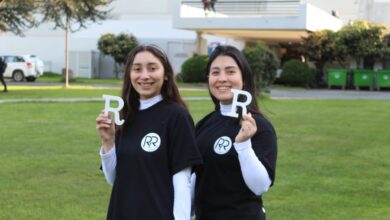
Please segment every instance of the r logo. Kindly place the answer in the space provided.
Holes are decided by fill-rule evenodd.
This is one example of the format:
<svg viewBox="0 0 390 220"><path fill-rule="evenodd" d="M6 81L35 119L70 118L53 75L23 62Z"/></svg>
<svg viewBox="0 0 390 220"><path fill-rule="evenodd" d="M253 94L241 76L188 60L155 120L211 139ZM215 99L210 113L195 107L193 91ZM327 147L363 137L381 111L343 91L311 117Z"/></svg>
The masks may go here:
<svg viewBox="0 0 390 220"><path fill-rule="evenodd" d="M151 152L156 151L159 147L161 143L161 140L158 134L154 133L148 133L148 134L144 136L141 142L141 148L147 152Z"/></svg>
<svg viewBox="0 0 390 220"><path fill-rule="evenodd" d="M221 154L226 154L230 149L232 146L232 142L230 138L226 136L225 136L218 138L215 142L214 147L214 151L218 154L223 155Z"/></svg>

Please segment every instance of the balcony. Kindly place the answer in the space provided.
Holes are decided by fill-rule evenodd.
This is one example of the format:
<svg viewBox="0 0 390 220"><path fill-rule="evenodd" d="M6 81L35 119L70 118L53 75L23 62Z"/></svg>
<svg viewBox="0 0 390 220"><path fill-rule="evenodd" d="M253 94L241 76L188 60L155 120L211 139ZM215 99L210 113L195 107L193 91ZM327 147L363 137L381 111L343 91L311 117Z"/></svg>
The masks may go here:
<svg viewBox="0 0 390 220"><path fill-rule="evenodd" d="M216 13L211 11L206 15L203 9L203 5L200 0L194 1L184 0L182 1L175 1L175 13L173 19L173 26L179 29L192 30L202 34L209 34L224 37L228 37L240 40L261 40L269 42L298 42L302 37L307 35L307 31L314 31L324 29L328 29L336 31L342 27L342 21L328 13L308 3L302 3L298 0L274 0L262 1L258 0L250 1L225 0L216 2Z"/></svg>
<svg viewBox="0 0 390 220"><path fill-rule="evenodd" d="M233 18L242 17L246 18L249 17L261 17L268 16L266 17L291 16L299 16L299 1L294 0L292 1L285 0L283 1L220 1L216 3L216 8L218 8L218 13L215 14L211 13L210 17L214 16L217 17L229 17ZM201 1L182 1L180 13L182 18L191 17L204 17L205 15Z"/></svg>

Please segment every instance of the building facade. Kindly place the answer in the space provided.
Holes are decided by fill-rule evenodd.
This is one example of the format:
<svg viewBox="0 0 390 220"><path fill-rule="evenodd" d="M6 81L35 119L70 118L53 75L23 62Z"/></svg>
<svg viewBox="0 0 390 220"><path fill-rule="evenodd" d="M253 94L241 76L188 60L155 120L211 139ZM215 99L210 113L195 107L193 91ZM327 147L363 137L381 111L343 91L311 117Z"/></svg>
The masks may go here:
<svg viewBox="0 0 390 220"><path fill-rule="evenodd" d="M158 45L166 51L174 67L176 73L180 72L181 64L187 59L195 54L206 54L210 45L217 43L227 43L242 47L253 44L260 40L267 42L280 55L287 50L292 50L295 44L299 44L301 37L306 35L307 31L313 31L326 28L334 30L338 30L342 25L359 18L375 22L380 22L390 25L390 17L387 13L390 3L384 0L286 0L251 1L229 0L222 0L217 2L216 11L205 15L201 1L179 0L145 0L141 1L129 0L116 0L110 5L111 11L109 19L96 24L92 24L87 27L89 28L70 34L70 66L76 77L97 77L108 78L114 76L114 62L112 58L99 54L97 47L97 41L101 35L109 32L116 34L122 33L133 34L142 43L153 43ZM46 71L60 73L65 65L65 32L61 30L53 30L51 24L43 24L38 28L26 31L25 37L16 36L11 33L0 33L0 54L35 54L44 60Z"/></svg>

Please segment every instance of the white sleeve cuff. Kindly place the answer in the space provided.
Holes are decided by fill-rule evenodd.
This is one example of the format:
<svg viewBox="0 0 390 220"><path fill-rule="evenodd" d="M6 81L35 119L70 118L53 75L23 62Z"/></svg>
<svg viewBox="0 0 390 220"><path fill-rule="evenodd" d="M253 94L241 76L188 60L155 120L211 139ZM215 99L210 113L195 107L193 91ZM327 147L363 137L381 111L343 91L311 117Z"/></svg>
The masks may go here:
<svg viewBox="0 0 390 220"><path fill-rule="evenodd" d="M117 160L116 156L115 145L110 149L110 151L104 154L103 151L103 147L101 147L99 154L100 154L102 163L102 169L107 182L112 186L113 186L115 180L116 172L116 166Z"/></svg>
<svg viewBox="0 0 390 220"><path fill-rule="evenodd" d="M108 158L114 156L115 156L115 145L106 153L103 152L103 147L101 147L99 153L102 159Z"/></svg>
<svg viewBox="0 0 390 220"><path fill-rule="evenodd" d="M184 169L173 175L174 198L174 205L173 209L174 219L177 220L190 220L191 218L191 167L188 167Z"/></svg>
<svg viewBox="0 0 390 220"><path fill-rule="evenodd" d="M234 143L234 146L237 152L238 153L239 153L244 150L250 148L251 148L252 144L251 143L251 139L249 139L243 142L238 143Z"/></svg>

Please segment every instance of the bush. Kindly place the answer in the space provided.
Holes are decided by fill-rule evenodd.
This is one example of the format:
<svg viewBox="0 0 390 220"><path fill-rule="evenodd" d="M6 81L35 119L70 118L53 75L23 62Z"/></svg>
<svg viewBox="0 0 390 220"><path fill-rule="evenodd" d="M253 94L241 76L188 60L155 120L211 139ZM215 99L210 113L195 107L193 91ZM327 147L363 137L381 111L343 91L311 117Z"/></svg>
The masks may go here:
<svg viewBox="0 0 390 220"><path fill-rule="evenodd" d="M257 90L260 91L260 89L266 87L270 85L274 82L276 75L277 68L279 67L279 60L275 54L269 49L267 45L263 43L259 43L254 47L250 47L244 48L243 53L246 58L247 59L252 71L255 76L255 81Z"/></svg>
<svg viewBox="0 0 390 220"><path fill-rule="evenodd" d="M297 60L291 60L286 62L283 66L283 70L280 78L278 81L284 84L290 85L293 86L301 86L308 87L310 83L313 79L313 71L309 69L308 65Z"/></svg>
<svg viewBox="0 0 390 220"><path fill-rule="evenodd" d="M207 82L206 72L208 57L207 55L199 55L188 59L182 64L181 71L182 71L178 78L180 78L184 82Z"/></svg>

